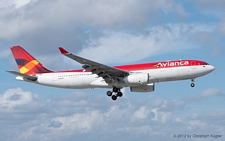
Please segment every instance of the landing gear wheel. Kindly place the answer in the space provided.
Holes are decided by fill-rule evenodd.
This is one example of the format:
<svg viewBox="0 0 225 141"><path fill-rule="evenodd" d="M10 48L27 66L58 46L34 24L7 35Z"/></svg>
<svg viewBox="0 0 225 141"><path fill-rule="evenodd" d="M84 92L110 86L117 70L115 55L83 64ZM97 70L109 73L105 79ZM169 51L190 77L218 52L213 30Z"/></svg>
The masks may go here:
<svg viewBox="0 0 225 141"><path fill-rule="evenodd" d="M123 95L123 93L122 92L119 92L118 91L117 96L122 97Z"/></svg>
<svg viewBox="0 0 225 141"><path fill-rule="evenodd" d="M191 87L194 87L196 85L193 83L191 83Z"/></svg>
<svg viewBox="0 0 225 141"><path fill-rule="evenodd" d="M114 87L113 88L113 92L118 92L120 90L118 88Z"/></svg>
<svg viewBox="0 0 225 141"><path fill-rule="evenodd" d="M111 99L112 97L112 100L116 101L114 100L117 100L117 96L116 95L112 95Z"/></svg>
<svg viewBox="0 0 225 141"><path fill-rule="evenodd" d="M123 95L122 91L121 93L121 88L116 88L118 87L113 86L112 91L107 91L106 95L107 94L110 98L111 95L112 100L115 100L113 101L117 100L118 97L122 97ZM113 95L113 93L114 93L114 94Z"/></svg>
<svg viewBox="0 0 225 141"><path fill-rule="evenodd" d="M107 93L107 96L111 97L109 96L112 96L112 92L111 91L107 91L106 95Z"/></svg>

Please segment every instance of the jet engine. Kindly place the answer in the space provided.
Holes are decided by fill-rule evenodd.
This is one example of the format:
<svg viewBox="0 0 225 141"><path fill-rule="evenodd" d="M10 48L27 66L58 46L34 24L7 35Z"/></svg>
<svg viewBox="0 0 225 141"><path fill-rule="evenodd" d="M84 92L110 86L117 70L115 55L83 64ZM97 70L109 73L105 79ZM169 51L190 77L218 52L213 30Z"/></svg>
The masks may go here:
<svg viewBox="0 0 225 141"><path fill-rule="evenodd" d="M150 92L154 91L155 88L154 83L150 83L150 84L139 86L130 87L130 91L133 92Z"/></svg>
<svg viewBox="0 0 225 141"><path fill-rule="evenodd" d="M149 74L147 73L134 73L136 74L131 74L127 76L123 79L126 85L127 84L135 84L140 85L140 84L144 85L149 83Z"/></svg>

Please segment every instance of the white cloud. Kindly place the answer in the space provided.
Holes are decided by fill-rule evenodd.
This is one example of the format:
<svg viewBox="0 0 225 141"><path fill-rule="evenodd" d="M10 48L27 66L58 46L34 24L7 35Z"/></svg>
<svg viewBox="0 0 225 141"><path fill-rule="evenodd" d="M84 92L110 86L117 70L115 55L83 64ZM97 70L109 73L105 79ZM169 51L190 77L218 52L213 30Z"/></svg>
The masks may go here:
<svg viewBox="0 0 225 141"><path fill-rule="evenodd" d="M219 96L221 93L219 89L215 88L210 88L208 89L207 89L201 93L199 94L192 95L185 98L186 103L188 101L196 101L205 99L211 97L215 96Z"/></svg>
<svg viewBox="0 0 225 141"><path fill-rule="evenodd" d="M53 49L50 49L61 45L65 45L78 51L83 47L85 43L89 41L90 36L98 37L97 30L102 29L114 30L123 29L142 30L144 28L148 27L148 22L152 20L156 20L160 22L158 18L160 14L159 10L168 5L168 3L172 7L178 5L171 1L161 0L157 2L153 0L126 0L122 1L116 0L112 1L98 0L91 2L88 0L77 1L71 0L66 1L60 0L56 2L39 0L13 0L9 1L2 1L2 5L5 6L1 8L0 23L0 39L10 42L22 45L27 48L31 48L37 52L39 52L40 48L44 48L48 51ZM180 5L175 9L171 8L166 10L169 14L171 10L173 13L185 13L182 6Z"/></svg>
<svg viewBox="0 0 225 141"><path fill-rule="evenodd" d="M163 0L165 1L159 1L159 3L161 3L162 8L161 8L163 12L167 14L172 12L173 13L176 15L175 18L181 18L183 19L190 15L189 13L185 11L184 7L180 4L178 3L173 2L175 1L169 1Z"/></svg>
<svg viewBox="0 0 225 141"><path fill-rule="evenodd" d="M147 109L145 106L141 106L143 107L139 107L141 108L139 109L138 110L134 112L133 117L134 118L138 120L144 119L147 118L150 111L148 110Z"/></svg>
<svg viewBox="0 0 225 141"><path fill-rule="evenodd" d="M152 119L155 121L159 121L164 124L164 123L168 122L171 118L171 112L167 112L159 111L158 108L153 109L152 111L155 115L156 116Z"/></svg>
<svg viewBox="0 0 225 141"><path fill-rule="evenodd" d="M0 129L0 133L5 133L1 138L3 140L73 140L75 137L83 140L105 140L136 139L146 140L150 137L155 140L160 140L165 139L176 133L187 133L191 130L194 133L201 129L201 131L207 133L215 129L221 129L216 131L219 134L223 133L225 129L222 123L225 117L224 110L221 112L207 111L207 113L196 113L191 117L192 113L188 112L181 115L177 115L177 110L180 104L176 104L181 100L168 100L155 97L155 102L152 103L145 100L132 99L131 97L123 97L124 100L112 101L108 97L100 95L93 96L79 92L65 96L61 98L57 97L52 97L45 99L39 99L36 95L18 88L8 90L2 94L0 98L1 100L0 111L1 115L0 122L2 125ZM210 89L203 92L199 95L206 98L212 97L217 90ZM170 106L169 111L164 110L162 109ZM187 106L190 102L194 102L187 100ZM10 107L10 111L6 109ZM14 101L17 101L16 105Z"/></svg>
<svg viewBox="0 0 225 141"><path fill-rule="evenodd" d="M31 0L15 0L15 4L17 8L18 8L27 4L30 3Z"/></svg>
<svg viewBox="0 0 225 141"><path fill-rule="evenodd" d="M82 25L99 26L119 27L126 23L141 24L146 21L146 16L151 17L157 12L156 8L157 4L152 5L146 4L150 1L144 0L120 1L118 0L109 2L104 0L100 0L92 2L88 0L79 1L75 1L71 0L67 1L60 0L56 2L49 1L35 0L25 0L21 1L17 0L7 2L3 1L1 4L8 8L1 9L3 14L5 14L1 16L0 28L2 32L0 34L0 38L6 39L10 39L26 34L40 30L45 32L46 28L55 27L55 31L56 30L61 27L71 27L71 25L77 26L78 25L82 27ZM10 7L14 4L16 8Z"/></svg>
<svg viewBox="0 0 225 141"><path fill-rule="evenodd" d="M163 104L164 100L161 98L156 98L155 101L153 101L152 105L156 107L157 107Z"/></svg>
<svg viewBox="0 0 225 141"><path fill-rule="evenodd" d="M98 0L91 3L89 0L77 1L70 0L66 2L62 0L56 2L39 0L25 0L23 1L13 1L7 2L6 7L2 9L2 14L0 17L0 38L5 41L11 42L15 44L19 44L37 54L41 54L42 58L50 58L46 60L52 60L52 57L47 56L43 57L43 54L54 54L58 53L57 48L59 46L64 46L75 53L80 52L79 54L88 58L104 63L126 63L143 59L155 55L177 51L181 51L192 48L195 48L197 45L188 39L195 34L204 31L211 33L213 29L212 25L189 24L168 24L164 26L156 26L149 28L149 21L162 20L158 19L161 9L165 14L170 14L175 17L186 17L189 15L185 10L182 4L178 4L173 1L159 0L161 1L138 0L112 1ZM54 69L65 68L63 65L57 66L51 61L47 61L47 65ZM14 5L18 5L17 8L9 7L14 4Z"/></svg>
<svg viewBox="0 0 225 141"><path fill-rule="evenodd" d="M72 130L78 131L82 133L85 132L89 132L91 129L92 131L95 129L92 129L95 124L101 125L104 121L103 121L101 113L98 112L100 111L93 110L95 111L90 111L86 113L82 113L82 114L77 113L71 116L65 117L59 117L55 119L63 124L62 125L60 128L63 130L67 130L68 133L69 131Z"/></svg>
<svg viewBox="0 0 225 141"><path fill-rule="evenodd" d="M198 128L203 129L204 129L208 128L206 123L202 121L196 120L193 120L189 121L188 125L189 123L189 129L192 130L194 129L192 128L196 129L200 129Z"/></svg>
<svg viewBox="0 0 225 141"><path fill-rule="evenodd" d="M207 22L203 25L198 19L199 24L192 23L188 24L177 23L177 21L183 21L194 14L191 10L181 3L172 1L162 0L157 1L151 0L132 0L116 1L98 0L93 2L89 0L76 1L72 0L65 1L61 0L56 1L34 0L4 0L0 2L0 39L3 45L9 43L22 45L26 49L45 65L55 69L65 68L63 63L67 62L71 67L74 63L66 61L70 59L54 56L59 54L57 47L62 46L75 54L79 53L81 56L104 63L126 63L139 60L156 55L190 50L212 42L218 37L215 33L215 30L224 35L223 21L219 22L218 27ZM212 107L209 109L203 105L209 102L216 103L221 93L219 89L213 88L205 90L201 93L192 95L178 99L159 98L157 94L152 94L151 98L147 99L141 99L133 98L125 94L121 99L114 101L104 95L93 93L88 94L82 91L59 97L52 96L45 99L38 98L37 94L25 91L20 88L16 88L5 91L0 96L0 128L1 140L72 140L76 139L83 140L146 140L150 138L153 140L172 140L175 138L169 138L175 133L196 133L200 131L204 133L210 133L214 131L219 134L225 133L224 123L225 113L222 103L218 103L217 108ZM222 0L217 0L213 3L207 0L196 3L206 3L204 9L211 9L211 5L221 8L214 11L220 16L224 13ZM11 52L4 50L0 53L0 57L5 57ZM196 104L200 113L190 108L190 104L193 108ZM166 21L171 21L171 24L166 24ZM207 16L207 10L203 11ZM222 50L216 50L216 54Z"/></svg>
<svg viewBox="0 0 225 141"><path fill-rule="evenodd" d="M81 56L98 61L104 63L113 63L117 62L124 63L136 61L149 57L160 54L178 52L199 47L200 46L194 43L195 42L190 42L190 38L197 33L202 32L212 32L215 27L213 26L197 24L169 24L165 26L156 26L149 29L144 32L146 33L138 34L131 34L124 32L117 32L103 31L104 36L99 38L98 40L93 40L88 48L84 48L79 54Z"/></svg>
<svg viewBox="0 0 225 141"><path fill-rule="evenodd" d="M33 94L29 92L26 92L19 88L15 89L11 89L7 90L4 94L0 95L0 108L6 108L6 109L15 107L16 106L24 105L28 104L34 100L35 99L37 99L37 95Z"/></svg>
<svg viewBox="0 0 225 141"><path fill-rule="evenodd" d="M210 88L212 89L208 89L202 92L200 95L201 98L205 98L219 95L220 94L220 90L216 88Z"/></svg>
<svg viewBox="0 0 225 141"><path fill-rule="evenodd" d="M0 2L0 8L8 7L15 6L16 8L20 8L20 7L25 5L29 3L31 0L3 0L1 1Z"/></svg>

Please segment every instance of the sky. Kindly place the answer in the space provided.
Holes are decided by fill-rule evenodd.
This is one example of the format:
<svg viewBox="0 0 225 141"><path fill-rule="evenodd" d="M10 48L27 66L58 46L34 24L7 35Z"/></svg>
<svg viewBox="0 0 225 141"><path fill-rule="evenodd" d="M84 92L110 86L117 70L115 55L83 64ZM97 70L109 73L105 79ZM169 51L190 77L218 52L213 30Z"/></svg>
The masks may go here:
<svg viewBox="0 0 225 141"><path fill-rule="evenodd" d="M184 140L190 134L189 141L205 140L210 141L214 140L221 141L225 139L225 67L224 63L225 57L225 0L219 0L102 0L66 0L0 0L0 7L0 116L0 140L18 141L80 140L106 140L110 141L135 140L153 140L157 141L166 140L177 140L178 136ZM190 87L191 80L156 83L154 92L142 93L131 93L129 88L122 89L124 96L113 102L106 94L107 89L62 89L32 84L15 80L15 76L8 74L6 70L19 71L9 48L12 45L21 45L46 67L52 70L79 69L81 65L60 54L58 47L61 46L72 53L110 66L137 63L183 59L194 59L203 60L217 68L213 72L205 76L195 79L195 88ZM194 135L205 135L205 137L198 137ZM213 135L219 135L218 139Z"/></svg>

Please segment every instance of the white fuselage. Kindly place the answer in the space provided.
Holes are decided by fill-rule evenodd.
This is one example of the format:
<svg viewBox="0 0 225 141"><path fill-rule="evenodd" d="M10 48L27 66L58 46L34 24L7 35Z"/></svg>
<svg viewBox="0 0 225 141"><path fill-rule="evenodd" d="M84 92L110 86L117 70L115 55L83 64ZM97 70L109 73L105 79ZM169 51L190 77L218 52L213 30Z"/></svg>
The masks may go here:
<svg viewBox="0 0 225 141"><path fill-rule="evenodd" d="M47 73L37 74L35 75L39 78L33 83L50 86L62 88L80 89L85 88L111 88L113 84L110 84L106 83L104 79L95 74L92 74L92 72L87 72L83 71L85 72L61 72ZM199 65L197 66L183 66L167 68L148 69L144 70L133 71L130 73L148 73L149 75L149 83L155 83L159 82L172 81L190 79L199 77L207 74L213 71L214 67L210 65ZM136 84L137 85L132 84L118 83L117 85L118 87L122 87L139 86ZM18 76L17 79L19 80L23 80Z"/></svg>

